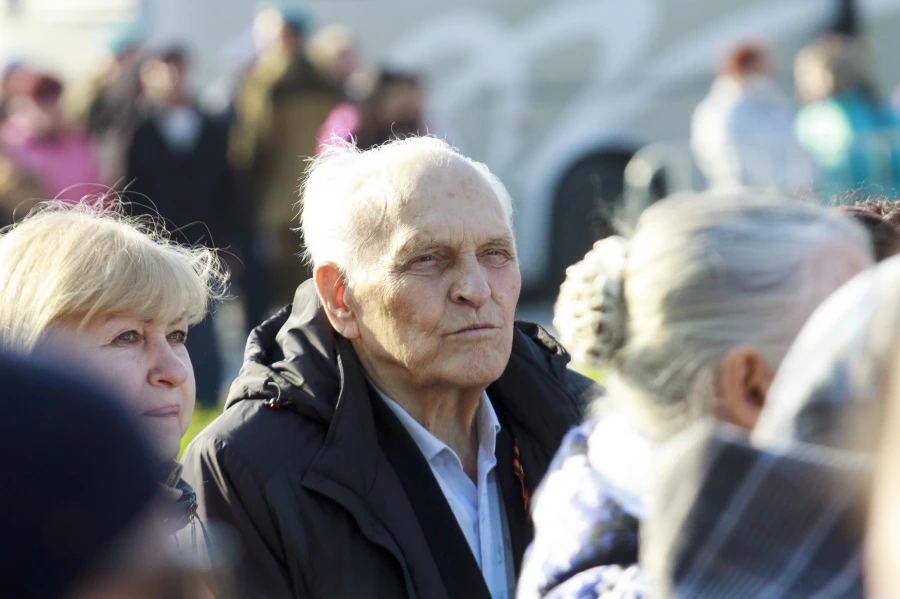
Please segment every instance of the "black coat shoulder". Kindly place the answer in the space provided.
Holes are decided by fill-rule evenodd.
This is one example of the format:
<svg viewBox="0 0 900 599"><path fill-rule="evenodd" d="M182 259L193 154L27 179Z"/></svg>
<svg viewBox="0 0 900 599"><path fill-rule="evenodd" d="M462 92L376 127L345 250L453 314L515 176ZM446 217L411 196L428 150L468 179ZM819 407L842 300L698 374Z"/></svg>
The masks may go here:
<svg viewBox="0 0 900 599"><path fill-rule="evenodd" d="M280 473L288 471L295 475L302 475L324 444L327 428L323 423L301 417L288 410L273 408L265 401L244 401L235 404L227 409L192 441L185 453L185 465L187 469L192 457L214 462L227 469L233 464L253 472L254 484L264 485ZM198 453L202 456L192 456Z"/></svg>

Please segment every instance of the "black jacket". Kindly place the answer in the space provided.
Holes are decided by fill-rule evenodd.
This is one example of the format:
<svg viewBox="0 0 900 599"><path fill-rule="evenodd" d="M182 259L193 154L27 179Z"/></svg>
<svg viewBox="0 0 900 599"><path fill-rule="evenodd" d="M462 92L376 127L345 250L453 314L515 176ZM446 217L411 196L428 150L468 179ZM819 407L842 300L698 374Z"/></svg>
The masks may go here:
<svg viewBox="0 0 900 599"><path fill-rule="evenodd" d="M185 150L174 150L165 140L160 130L157 113L149 110L138 123L127 152L127 176L128 190L136 195L130 198L134 203L132 210L139 214L162 215L177 241L193 245L198 243L222 248L228 246L231 251L244 242L247 215L237 192L235 178L227 158L228 129L225 124L197 109L201 121L200 132L194 146Z"/></svg>
<svg viewBox="0 0 900 599"><path fill-rule="evenodd" d="M186 478L198 489L199 519L223 522L235 528L244 546L244 558L235 575L238 597L415 597L427 599L488 597L486 585L463 535L424 458L388 409L371 395L361 366L349 341L334 334L310 282L298 288L293 308L286 308L255 330L248 342L242 371L232 386L225 413L192 442L183 459ZM567 353L545 332L534 324L518 323L509 364L502 377L487 390L503 427L497 443L498 479L507 514L516 571L534 532L526 509L527 496L541 480L565 432L581 418L584 401L596 392L591 381L566 369ZM524 484L513 473L513 443L521 453Z"/></svg>

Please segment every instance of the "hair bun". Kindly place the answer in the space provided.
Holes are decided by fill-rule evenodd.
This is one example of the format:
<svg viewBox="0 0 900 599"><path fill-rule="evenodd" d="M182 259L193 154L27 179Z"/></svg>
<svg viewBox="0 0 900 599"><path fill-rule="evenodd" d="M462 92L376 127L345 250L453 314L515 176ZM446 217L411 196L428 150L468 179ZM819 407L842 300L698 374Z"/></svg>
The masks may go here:
<svg viewBox="0 0 900 599"><path fill-rule="evenodd" d="M595 367L607 364L625 343L627 323L627 312L624 294L624 272L627 253L627 241L618 235L597 242L581 261L569 267L554 309L553 323L561 342L568 350L576 363Z"/></svg>

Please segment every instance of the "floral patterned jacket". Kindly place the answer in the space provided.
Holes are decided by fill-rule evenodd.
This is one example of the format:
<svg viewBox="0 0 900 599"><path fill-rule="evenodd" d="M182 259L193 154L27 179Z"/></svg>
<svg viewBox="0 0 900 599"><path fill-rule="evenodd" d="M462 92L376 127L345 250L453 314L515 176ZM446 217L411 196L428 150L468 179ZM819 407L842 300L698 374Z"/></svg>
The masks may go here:
<svg viewBox="0 0 900 599"><path fill-rule="evenodd" d="M588 455L588 441L598 422L590 421L568 432L536 495L533 515L535 526L535 539L525 556L517 594L518 599L639 599L646 596L642 573L638 565L638 520L627 513L607 488L605 481L592 464Z"/></svg>

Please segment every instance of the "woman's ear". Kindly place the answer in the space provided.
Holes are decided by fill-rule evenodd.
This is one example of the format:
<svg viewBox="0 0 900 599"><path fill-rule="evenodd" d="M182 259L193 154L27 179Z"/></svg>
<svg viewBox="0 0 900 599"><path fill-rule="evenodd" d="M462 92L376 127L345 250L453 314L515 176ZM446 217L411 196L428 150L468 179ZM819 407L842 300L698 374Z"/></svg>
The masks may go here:
<svg viewBox="0 0 900 599"><path fill-rule="evenodd" d="M733 349L720 364L717 386L718 404L715 410L716 418L750 431L754 428L765 403L768 391L774 377L774 373L763 356L756 350L746 347Z"/></svg>
<svg viewBox="0 0 900 599"><path fill-rule="evenodd" d="M326 264L316 268L313 276L317 293L325 308L327 316L335 331L351 341L359 338L359 327L356 315L347 301L347 289L346 282L343 276L335 267Z"/></svg>

